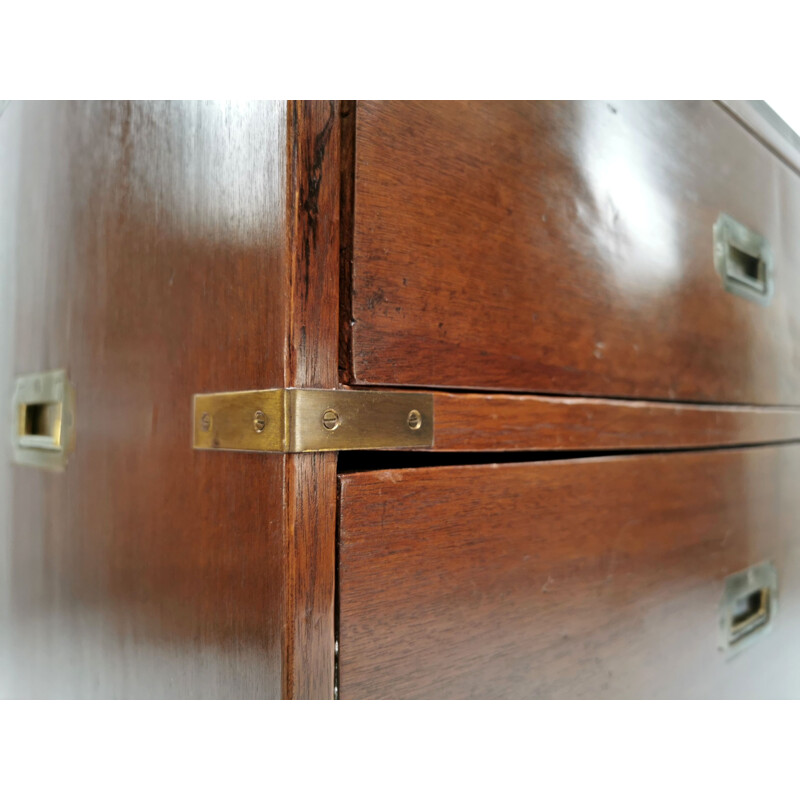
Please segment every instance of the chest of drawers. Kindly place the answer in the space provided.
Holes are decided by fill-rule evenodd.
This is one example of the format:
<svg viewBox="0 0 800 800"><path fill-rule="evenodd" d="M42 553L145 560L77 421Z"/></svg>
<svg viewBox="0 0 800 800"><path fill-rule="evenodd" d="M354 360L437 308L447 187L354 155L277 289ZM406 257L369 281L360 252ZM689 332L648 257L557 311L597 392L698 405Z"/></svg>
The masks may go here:
<svg viewBox="0 0 800 800"><path fill-rule="evenodd" d="M794 480L800 466L800 158L784 136L747 103L494 103L296 102L290 103L11 103L0 116L0 230L3 334L0 340L1 415L10 422L1 460L0 694L13 697L409 698L414 697L767 697L800 695L800 537ZM62 380L71 393L36 397L36 381Z"/></svg>

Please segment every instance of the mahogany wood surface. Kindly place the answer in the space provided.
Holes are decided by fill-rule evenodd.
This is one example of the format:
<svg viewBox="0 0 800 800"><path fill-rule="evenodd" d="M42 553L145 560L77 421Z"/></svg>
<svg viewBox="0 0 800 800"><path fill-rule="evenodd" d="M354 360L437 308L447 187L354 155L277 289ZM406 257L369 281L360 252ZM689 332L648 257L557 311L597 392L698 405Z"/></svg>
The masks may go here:
<svg viewBox="0 0 800 800"><path fill-rule="evenodd" d="M800 445L643 455L513 464L446 467L354 473L341 476L339 674L340 698L476 698L783 697L800 695L800 539L797 528L800 503L795 483L800 466ZM730 660L717 649L717 613L725 577L768 558L778 566L780 602L773 630Z"/></svg>
<svg viewBox="0 0 800 800"><path fill-rule="evenodd" d="M287 296L289 341L284 386L334 389L338 386L339 305L339 214L341 174L339 170L341 111L339 102L293 102L289 104L289 129L290 195L287 201L290 269ZM287 455L287 517L285 521L286 629L284 644L284 699L334 699L334 622L337 508L336 453Z"/></svg>
<svg viewBox="0 0 800 800"><path fill-rule="evenodd" d="M192 393L297 385L336 385L338 263L338 111L334 104L232 103L12 103L0 118L0 218L3 308L10 309L6 287L12 287L14 313L4 315L0 364L5 404L14 375L65 367L76 389L77 447L63 475L5 463L10 459L7 436L1 439L3 508L0 518L0 695L15 697L333 697L335 455L292 456L192 451Z"/></svg>
<svg viewBox="0 0 800 800"><path fill-rule="evenodd" d="M800 409L767 407L725 406L521 395L434 392L435 433L433 451L499 451L671 449L712 447L800 440Z"/></svg>
<svg viewBox="0 0 800 800"><path fill-rule="evenodd" d="M800 217L800 178L719 105L709 102L608 103L500 102L359 102L356 113L352 304L343 335L352 341L346 377L355 384L429 386L705 402L790 405L800 401L800 242L791 221ZM767 308L725 291L713 263L712 228L721 211L768 238L775 254L775 295Z"/></svg>
<svg viewBox="0 0 800 800"><path fill-rule="evenodd" d="M0 419L8 420L14 375L65 367L76 389L77 447L62 475L11 464L8 436L0 437L0 697L333 698L337 558L341 560L341 696L749 696L799 693L785 669L797 661L790 620L797 614L792 473L800 456L792 447L338 474L336 453L289 455L192 451L192 394L285 386L346 389L348 385L440 386L713 401L719 405L436 391L435 451L482 451L705 448L799 439L797 324L789 298L799 296L789 221L797 214L796 176L717 105L576 105L323 103L13 103L0 113ZM707 647L705 620L725 575L764 556L777 560L782 583L780 622L769 638L729 666ZM721 197L727 212L774 238L779 288L767 310L725 293L706 256ZM612 180L622 154L636 181Z"/></svg>

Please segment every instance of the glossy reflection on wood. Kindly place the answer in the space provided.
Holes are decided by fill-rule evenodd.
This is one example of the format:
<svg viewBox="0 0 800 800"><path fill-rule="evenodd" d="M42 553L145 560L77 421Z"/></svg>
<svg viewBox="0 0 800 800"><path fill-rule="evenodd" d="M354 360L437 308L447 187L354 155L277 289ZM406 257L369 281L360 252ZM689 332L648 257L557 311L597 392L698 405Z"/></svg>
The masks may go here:
<svg viewBox="0 0 800 800"><path fill-rule="evenodd" d="M800 217L800 178L715 103L545 103L363 102L357 105L352 305L344 334L352 339L347 377L357 384L433 386L710 402L792 405L800 399L800 244L790 220ZM769 238L775 254L775 296L767 309L725 291L713 263L712 228L721 211Z"/></svg>
<svg viewBox="0 0 800 800"><path fill-rule="evenodd" d="M340 698L666 697L796 697L800 692L800 538L797 529L800 502L794 483L800 467L800 445L733 450L358 473L341 476L340 563ZM769 558L778 566L780 605L773 631L729 661L717 648L717 612L725 576Z"/></svg>
<svg viewBox="0 0 800 800"><path fill-rule="evenodd" d="M800 409L704 405L516 395L435 392L435 438L433 451L499 451L667 449L697 448L800 440Z"/></svg>
<svg viewBox="0 0 800 800"><path fill-rule="evenodd" d="M331 697L333 693L335 458L192 451L191 434L192 393L336 382L338 243L334 235L338 197L337 107L330 103L288 107L283 103L12 103L0 118L0 222L4 236L3 286L16 284L15 318L4 317L3 342L13 341L13 361L0 360L3 386L10 387L12 375L65 367L77 391L77 447L64 475L15 466L3 488L12 501L3 511L0 605L0 695L23 697Z"/></svg>
<svg viewBox="0 0 800 800"><path fill-rule="evenodd" d="M63 475L10 465L9 438L0 436L0 697L333 697L337 555L341 571L341 696L744 696L798 694L796 492L800 450L793 446L553 462L557 450L706 448L800 439L796 405L800 386L798 245L790 221L800 214L799 177L721 107L709 104L80 103L11 104L0 115L0 385L0 419L9 419L13 376L64 367L77 393L77 447ZM518 390L518 394L436 393L435 451L548 451L547 462L338 474L336 453L274 454L192 451L192 394L289 386L336 389L375 384ZM724 576L769 556L780 569L780 618L769 638L729 664L715 652L716 605ZM767 309L725 293L711 263L711 225L721 209L770 237L776 256L776 295ZM708 405L564 397L573 394L711 401ZM372 469L398 454L355 454L349 467ZM341 488L341 542L335 543Z"/></svg>

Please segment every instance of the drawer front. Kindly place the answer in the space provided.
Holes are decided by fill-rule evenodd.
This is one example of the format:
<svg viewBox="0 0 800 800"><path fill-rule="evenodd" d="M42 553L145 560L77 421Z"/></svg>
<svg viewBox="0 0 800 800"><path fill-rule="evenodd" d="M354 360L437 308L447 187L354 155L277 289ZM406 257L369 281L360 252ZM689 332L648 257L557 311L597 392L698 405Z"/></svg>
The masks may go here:
<svg viewBox="0 0 800 800"><path fill-rule="evenodd" d="M800 400L800 239L794 234L800 215L800 177L754 138L720 106L710 102L661 103L368 103L359 103L356 114L352 284L347 367L351 383L496 389L604 396L792 405ZM773 254L774 293L767 306L728 291L714 264L713 228L721 212L767 239Z"/></svg>
<svg viewBox="0 0 800 800"><path fill-rule="evenodd" d="M800 506L795 484L800 465L800 446L789 446L512 464L447 467L346 474L341 480L340 553L339 685L341 698L800 697L800 563L798 522ZM719 609L726 577L767 560L777 567L779 603L769 630L738 651L720 650Z"/></svg>

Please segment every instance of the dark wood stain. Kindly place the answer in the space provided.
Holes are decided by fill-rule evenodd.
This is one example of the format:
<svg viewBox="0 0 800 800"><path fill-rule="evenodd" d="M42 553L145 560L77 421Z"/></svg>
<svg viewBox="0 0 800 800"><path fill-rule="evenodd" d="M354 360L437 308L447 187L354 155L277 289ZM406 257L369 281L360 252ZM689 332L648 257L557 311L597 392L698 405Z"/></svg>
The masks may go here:
<svg viewBox="0 0 800 800"><path fill-rule="evenodd" d="M0 121L0 222L7 247L2 284L13 288L15 314L4 315L2 385L9 389L14 374L66 367L77 391L78 447L64 474L46 474L27 467L3 467L2 590L0 597L0 648L5 655L1 693L18 697L332 697L336 457L199 452L191 450L191 398L193 393L297 385L336 386L338 263L338 117L335 105L266 103L12 103ZM9 459L7 437L2 437L3 464Z"/></svg>
<svg viewBox="0 0 800 800"><path fill-rule="evenodd" d="M356 384L426 386L729 403L792 405L800 398L800 268L800 244L789 221L800 216L800 178L715 103L620 103L611 111L606 103L496 102L360 102L357 109L354 246L352 278L352 332L348 373ZM768 309L726 292L713 264L712 226L721 211L768 237L775 251L776 293Z"/></svg>
<svg viewBox="0 0 800 800"><path fill-rule="evenodd" d="M66 367L76 388L77 448L65 473L53 475L18 466L12 469L12 515L2 532L8 559L2 606L2 650L7 655L2 692L21 697L280 697L282 668L284 458L192 451L190 438L192 393L282 384L285 309L278 290L284 268L285 107L280 104L122 103L13 104L0 120L4 171L17 161L18 181L2 180L2 218L14 248L6 264L15 273L17 291L13 373Z"/></svg>
<svg viewBox="0 0 800 800"><path fill-rule="evenodd" d="M331 102L298 102L290 104L292 124L289 138L292 149L292 196L286 206L297 215L290 221L292 268L289 295L289 342L285 386L332 389L338 386L339 270L340 104ZM293 699L332 699L334 690L334 636L336 504L336 453L288 455L286 541L287 577L284 685L283 697Z"/></svg>
<svg viewBox="0 0 800 800"><path fill-rule="evenodd" d="M357 473L341 476L339 697L347 698L575 698L786 697L800 694L800 538L795 527L800 505L794 485L800 465L800 445L737 450L644 455L537 463L449 467ZM730 660L717 650L717 609L726 576L769 558L778 566L780 605L773 632Z"/></svg>
<svg viewBox="0 0 800 800"><path fill-rule="evenodd" d="M63 475L10 464L8 436L0 437L0 695L10 697L333 698L334 642L339 626L341 697L705 697L797 695L799 580L796 489L800 445L575 459L588 451L727 447L800 439L798 420L800 247L788 222L800 213L797 176L719 106L709 104L313 103L12 103L0 115L0 417L7 420L14 375L64 367L77 390L77 449ZM350 385L507 390L498 394L437 391L434 458L506 462L376 470L394 454L361 454L341 466L336 453L266 454L193 451L190 440L193 393L277 387L346 388ZM767 557L779 565L780 609L774 633L731 662L715 650L716 605L724 576ZM766 310L724 292L711 264L711 225L721 209L770 237L776 254L777 296ZM624 402L609 396L707 402Z"/></svg>
<svg viewBox="0 0 800 800"><path fill-rule="evenodd" d="M357 104L353 101L343 101L341 107L340 200L340 275L339 314L340 320L338 365L341 384L348 384L353 380L349 372L350 365L352 310L353 215L354 211L355 141Z"/></svg>
<svg viewBox="0 0 800 800"><path fill-rule="evenodd" d="M338 343L339 240L339 105L331 102L298 102L290 104L292 123L290 137L292 172L287 208L294 218L289 220L291 267L287 306L290 310L289 323L290 338L285 385L313 388L334 388L338 383L337 359ZM331 347L335 355L330 358Z"/></svg>
<svg viewBox="0 0 800 800"><path fill-rule="evenodd" d="M800 440L800 409L778 408L603 400L590 398L564 398L523 395L484 394L436 392L434 405L435 427L434 451L522 451L674 449L712 447Z"/></svg>

